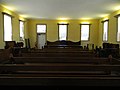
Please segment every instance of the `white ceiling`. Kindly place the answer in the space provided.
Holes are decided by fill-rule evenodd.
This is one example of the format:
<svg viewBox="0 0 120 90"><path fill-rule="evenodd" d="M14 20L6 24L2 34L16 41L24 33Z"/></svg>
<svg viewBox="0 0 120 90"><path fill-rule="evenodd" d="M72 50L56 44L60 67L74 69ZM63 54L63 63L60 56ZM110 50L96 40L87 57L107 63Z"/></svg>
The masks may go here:
<svg viewBox="0 0 120 90"><path fill-rule="evenodd" d="M52 19L65 18L72 19L89 18L99 18L103 15L106 15L111 13L116 10L117 10L116 8L120 9L120 0L0 0L0 2L1 4L6 6L13 10L15 12L21 15L27 16L27 18L33 18L48 19Z"/></svg>

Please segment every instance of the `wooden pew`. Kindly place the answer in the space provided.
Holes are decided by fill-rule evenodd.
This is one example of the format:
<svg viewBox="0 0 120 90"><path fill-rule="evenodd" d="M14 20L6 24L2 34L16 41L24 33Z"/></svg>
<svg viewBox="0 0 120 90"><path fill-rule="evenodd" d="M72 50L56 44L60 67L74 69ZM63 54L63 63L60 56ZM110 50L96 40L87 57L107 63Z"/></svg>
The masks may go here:
<svg viewBox="0 0 120 90"><path fill-rule="evenodd" d="M22 56L25 57L63 57L67 56L72 57L94 57L94 56L93 52L43 52L39 53L22 53Z"/></svg>
<svg viewBox="0 0 120 90"><path fill-rule="evenodd" d="M35 48L27 50L26 48L26 50L21 48L21 52L23 53L26 52L31 53L29 52L33 53L46 52L93 52L93 50L86 50L79 48L51 48L37 49L33 49Z"/></svg>
<svg viewBox="0 0 120 90"><path fill-rule="evenodd" d="M12 73L22 72L26 73L29 72L34 73L36 72L40 74L41 73L45 73L45 71L48 75L51 72L58 73L58 74L62 72L62 73L66 74L65 73L69 72L69 74L71 73L78 74L78 76L80 72L86 72L91 73L102 72L102 73L104 72L106 74L111 74L112 72L119 73L120 71L120 65L116 65L104 64L95 65L89 64L69 64L65 63L67 64L55 63L54 64L48 63L36 64L32 64L28 63L30 64L0 64L0 73L3 73L4 75L4 72L9 73L7 74Z"/></svg>
<svg viewBox="0 0 120 90"><path fill-rule="evenodd" d="M12 51L12 47L11 47L7 49L4 49L4 50L0 52L0 63L4 63L9 60L10 60L11 57L13 57Z"/></svg>
<svg viewBox="0 0 120 90"><path fill-rule="evenodd" d="M43 52L93 52L93 50L83 50L82 48L82 50L78 48L79 49L75 48L55 48L53 49L49 48L47 49L32 49L28 52L36 53Z"/></svg>
<svg viewBox="0 0 120 90"><path fill-rule="evenodd" d="M4 50L5 49L0 49L0 52L3 52Z"/></svg>
<svg viewBox="0 0 120 90"><path fill-rule="evenodd" d="M120 65L108 65L110 64L95 65L85 64L87 65L75 64L53 64L55 65L51 64L14 64L0 64L0 72L6 71L5 72L7 73L0 73L0 85L5 86L7 85L12 86L32 86L69 86L119 86L120 84L120 77L119 75L111 74L113 71L119 72L120 70ZM89 72L89 73L86 73L86 72ZM109 73L106 72L108 71Z"/></svg>
<svg viewBox="0 0 120 90"><path fill-rule="evenodd" d="M120 77L118 76L95 76L97 77L93 76L91 76L87 77L89 76L73 77L42 77L38 76L35 74L30 76L26 75L20 75L22 74L15 75L9 74L11 75L5 75L1 77L0 78L0 86L12 86L12 88L16 86L17 86L16 90L19 87L24 86L23 88L26 87L26 86L32 88L29 86L34 86L33 88L37 87L35 86L44 87L44 89L47 85L47 87L51 86L50 87L52 86L52 90L54 86L55 89L58 88L62 87L63 90L63 86L67 86L67 90L68 88L72 89L70 88L76 89L74 88L78 89L79 86L83 86L82 87L84 86L84 88L87 86L98 86L94 88L97 88L95 89L102 88L100 87L103 86L107 86L108 89L108 87L111 88L112 86L113 90L116 86L119 87L120 85ZM105 87L102 87L104 90ZM89 88L91 87L86 87ZM92 88L93 90L93 87Z"/></svg>
<svg viewBox="0 0 120 90"><path fill-rule="evenodd" d="M64 40L58 41L60 40L52 42L51 41L47 41L47 45L45 46L58 46L62 45L71 46L80 46L81 42L82 41L75 42L67 40L68 41Z"/></svg>
<svg viewBox="0 0 120 90"><path fill-rule="evenodd" d="M85 52L78 52L76 51L72 52L68 52L67 50L64 52L59 51L61 52L50 51L35 53L25 53L26 55L28 54L28 56L24 57L14 57L12 58L14 62L17 62L14 64L0 64L0 85L40 85L45 86L64 85L72 85L79 86L83 85L84 86L89 85L87 86L102 85L100 86L108 85L112 85L116 86L120 85L118 82L120 82L120 78L119 74L120 70L120 66L119 63L114 63L116 64L110 63L108 58L96 58L93 56L88 57L87 54L94 55L93 53ZM18 63L23 63L21 64L16 64Z"/></svg>
<svg viewBox="0 0 120 90"><path fill-rule="evenodd" d="M120 59L116 58L112 58L112 59L111 63L114 64L119 64L120 60Z"/></svg>
<svg viewBox="0 0 120 90"><path fill-rule="evenodd" d="M68 48L75 48L82 49L82 46L78 45L48 45L43 47L46 49L51 48L53 49L58 48L65 48L63 49Z"/></svg>
<svg viewBox="0 0 120 90"><path fill-rule="evenodd" d="M110 63L110 62L108 58L104 58L90 57L92 58L86 57L13 57L13 62L16 63L22 63L20 64L25 63L74 63L89 64L106 64Z"/></svg>
<svg viewBox="0 0 120 90"><path fill-rule="evenodd" d="M22 85L28 85L26 86L32 85L49 86L64 86L68 85L79 86L119 86L120 78L119 74L120 70L120 65L101 64L87 64L69 63L63 63L65 64L57 63L40 63L36 64L32 63L27 63L25 64L0 64L0 85L10 85L12 86L17 85L21 86Z"/></svg>

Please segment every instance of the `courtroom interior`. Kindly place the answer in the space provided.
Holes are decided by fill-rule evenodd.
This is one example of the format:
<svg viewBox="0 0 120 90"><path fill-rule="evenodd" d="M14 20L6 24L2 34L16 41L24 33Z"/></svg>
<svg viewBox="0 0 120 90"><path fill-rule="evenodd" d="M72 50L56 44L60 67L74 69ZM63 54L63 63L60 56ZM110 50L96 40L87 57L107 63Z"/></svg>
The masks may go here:
<svg viewBox="0 0 120 90"><path fill-rule="evenodd" d="M0 0L0 86L120 86L120 26L120 0L23 0Z"/></svg>

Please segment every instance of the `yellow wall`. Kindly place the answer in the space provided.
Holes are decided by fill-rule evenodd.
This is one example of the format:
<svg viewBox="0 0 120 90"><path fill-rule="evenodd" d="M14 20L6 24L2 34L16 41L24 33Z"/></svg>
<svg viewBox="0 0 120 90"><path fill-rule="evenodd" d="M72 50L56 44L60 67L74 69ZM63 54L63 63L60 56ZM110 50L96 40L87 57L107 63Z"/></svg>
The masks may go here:
<svg viewBox="0 0 120 90"><path fill-rule="evenodd" d="M7 9L0 5L0 49L3 48L4 48L5 44L3 40L3 16L2 12L5 12L13 16L14 16L12 23L13 31L13 40L18 41L19 41L19 20L21 20L25 21L25 38L29 38L30 40L31 47L34 47L35 42L37 41L36 28L36 24L47 24L47 40L50 41L54 41L58 40L58 25L56 24L63 22L65 22L69 24L68 27L68 40L74 41L75 42L80 41L80 24L84 22L89 22L91 24L90 31L90 41L86 42L81 42L81 43L83 46L89 43L93 43L96 46L102 46L103 41L102 40L102 25L101 21L102 21L107 18L108 20L109 18L109 29L108 42L111 43L119 43L116 40L117 24L117 20L114 16L118 14L120 14L120 10L118 11L116 11L112 13L107 17L105 17L101 19L97 19L85 20L86 21L82 20L51 20L35 19L29 19L27 20L21 17L17 14Z"/></svg>
<svg viewBox="0 0 120 90"><path fill-rule="evenodd" d="M99 37L98 42L99 40L98 45L101 46L102 46L103 41L102 40L102 34L103 30L102 29L102 25L101 21L104 21L104 19L108 19L109 21L109 25L108 38L108 43L118 43L119 44L117 41L116 32L117 34L117 18L113 17L116 16L118 14L120 14L120 10L118 11L116 11L110 14L110 15L99 20Z"/></svg>
<svg viewBox="0 0 120 90"><path fill-rule="evenodd" d="M96 46L98 43L98 32L99 26L98 28L99 24L99 20L95 19L97 20L85 20L87 21L81 20L64 20L66 21L62 20L64 21L56 20L47 20L33 19L29 19L28 22L28 32L30 40L31 46L32 47L34 47L34 45L37 40L36 29L36 25L39 24L47 24L47 40L50 41L54 41L58 40L58 25L56 24L63 22L65 22L69 24L68 27L68 40L74 41L75 42L80 41L80 24L84 22L89 22L91 24L90 33L90 41L88 42L82 42L82 45L85 45L89 43L94 43Z"/></svg>
<svg viewBox="0 0 120 90"><path fill-rule="evenodd" d="M4 12L8 14L13 16L12 21L12 30L13 36L13 40L18 42L19 40L19 20L21 20L25 21L25 19L21 17L17 14L7 9L0 5L0 49L3 48L4 48L5 44L3 40L3 16L2 12ZM25 38L28 38L27 31L27 22L25 22Z"/></svg>

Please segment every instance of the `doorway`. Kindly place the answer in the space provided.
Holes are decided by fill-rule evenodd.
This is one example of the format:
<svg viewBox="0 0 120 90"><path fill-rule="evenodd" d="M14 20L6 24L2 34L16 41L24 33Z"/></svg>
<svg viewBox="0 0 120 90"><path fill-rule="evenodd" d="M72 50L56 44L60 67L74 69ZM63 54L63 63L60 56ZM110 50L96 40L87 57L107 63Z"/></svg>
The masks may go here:
<svg viewBox="0 0 120 90"><path fill-rule="evenodd" d="M37 45L38 49L43 49L46 43L46 35L47 25L45 24L37 24L37 43L38 47Z"/></svg>
<svg viewBox="0 0 120 90"><path fill-rule="evenodd" d="M46 34L44 34L40 33L39 35L38 33L38 49L43 49L46 43Z"/></svg>

